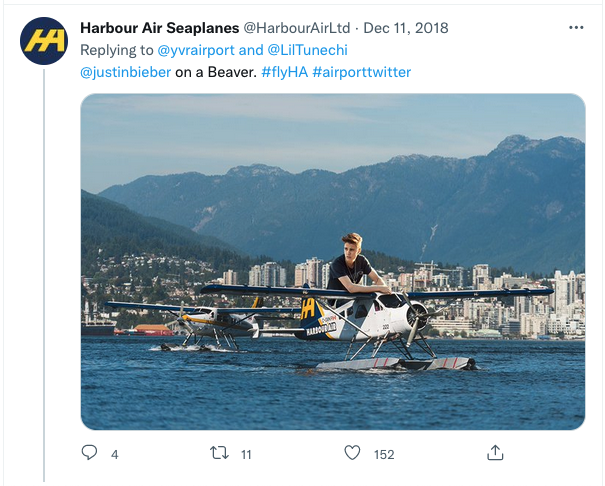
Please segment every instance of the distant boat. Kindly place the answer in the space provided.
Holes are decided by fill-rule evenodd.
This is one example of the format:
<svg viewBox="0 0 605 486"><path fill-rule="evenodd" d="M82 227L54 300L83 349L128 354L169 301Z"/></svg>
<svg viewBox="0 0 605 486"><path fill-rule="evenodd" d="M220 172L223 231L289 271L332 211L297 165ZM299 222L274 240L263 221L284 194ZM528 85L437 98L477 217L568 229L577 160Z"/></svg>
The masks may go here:
<svg viewBox="0 0 605 486"><path fill-rule="evenodd" d="M84 310L82 314L81 329L81 336L113 336L116 327L116 323L105 318L101 317L97 309L97 304L93 305L92 310L88 302L86 301Z"/></svg>
<svg viewBox="0 0 605 486"><path fill-rule="evenodd" d="M88 322L81 322L81 336L110 336L114 335L115 323L102 321L98 322L94 321L90 321Z"/></svg>
<svg viewBox="0 0 605 486"><path fill-rule="evenodd" d="M116 329L115 331L115 335L138 336L144 336L146 335L144 331L142 331L132 328L128 329Z"/></svg>
<svg viewBox="0 0 605 486"><path fill-rule="evenodd" d="M139 325L135 328L125 329L115 329L115 335L138 336L172 336L174 335L173 331L168 328L164 325Z"/></svg>

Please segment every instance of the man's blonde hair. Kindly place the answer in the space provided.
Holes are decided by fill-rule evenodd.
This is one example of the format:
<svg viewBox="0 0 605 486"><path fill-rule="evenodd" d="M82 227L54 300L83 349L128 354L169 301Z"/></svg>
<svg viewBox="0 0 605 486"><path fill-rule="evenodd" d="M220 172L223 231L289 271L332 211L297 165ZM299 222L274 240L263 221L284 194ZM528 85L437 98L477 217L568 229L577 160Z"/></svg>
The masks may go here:
<svg viewBox="0 0 605 486"><path fill-rule="evenodd" d="M362 238L359 234L355 233L350 233L342 237L342 241L346 243L354 244L361 248L362 242Z"/></svg>

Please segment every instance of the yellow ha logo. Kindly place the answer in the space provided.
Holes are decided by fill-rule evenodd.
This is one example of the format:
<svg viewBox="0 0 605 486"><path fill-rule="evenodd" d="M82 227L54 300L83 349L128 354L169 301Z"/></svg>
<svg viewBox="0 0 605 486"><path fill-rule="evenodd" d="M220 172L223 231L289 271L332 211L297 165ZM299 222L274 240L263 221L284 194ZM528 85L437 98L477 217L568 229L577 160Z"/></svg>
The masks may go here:
<svg viewBox="0 0 605 486"><path fill-rule="evenodd" d="M315 317L315 309L314 307L315 301L312 297L307 299L303 300L302 304L301 313L301 320L304 320L310 312L311 317Z"/></svg>
<svg viewBox="0 0 605 486"><path fill-rule="evenodd" d="M65 29L49 29L48 33L44 38L42 35L44 31L41 29L36 29L23 52L30 52L34 49L35 45L40 44L38 52L46 52L47 48L52 44L56 44L58 52L65 52Z"/></svg>

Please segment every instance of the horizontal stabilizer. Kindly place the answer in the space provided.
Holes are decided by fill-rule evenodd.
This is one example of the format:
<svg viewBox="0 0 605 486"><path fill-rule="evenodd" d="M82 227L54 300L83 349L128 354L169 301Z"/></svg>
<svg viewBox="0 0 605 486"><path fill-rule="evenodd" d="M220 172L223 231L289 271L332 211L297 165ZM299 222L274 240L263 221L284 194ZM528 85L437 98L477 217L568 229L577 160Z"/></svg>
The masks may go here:
<svg viewBox="0 0 605 486"><path fill-rule="evenodd" d="M265 328L258 331L262 334L292 334L296 332L301 332L305 330L302 328Z"/></svg>

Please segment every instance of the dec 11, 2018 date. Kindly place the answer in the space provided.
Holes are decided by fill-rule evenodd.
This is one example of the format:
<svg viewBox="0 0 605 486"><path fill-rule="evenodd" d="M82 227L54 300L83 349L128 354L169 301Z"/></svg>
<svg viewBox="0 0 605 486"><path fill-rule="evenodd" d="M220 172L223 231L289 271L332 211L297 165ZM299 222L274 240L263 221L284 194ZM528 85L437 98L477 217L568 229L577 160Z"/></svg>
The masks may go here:
<svg viewBox="0 0 605 486"><path fill-rule="evenodd" d="M375 24L368 22L364 22L364 33L375 33L377 34L394 32L400 34L409 34L413 32L419 34L429 34L436 33L445 34L449 32L449 26L447 22L416 22L411 29L410 24L406 24L405 22L396 23L393 25L385 25Z"/></svg>

